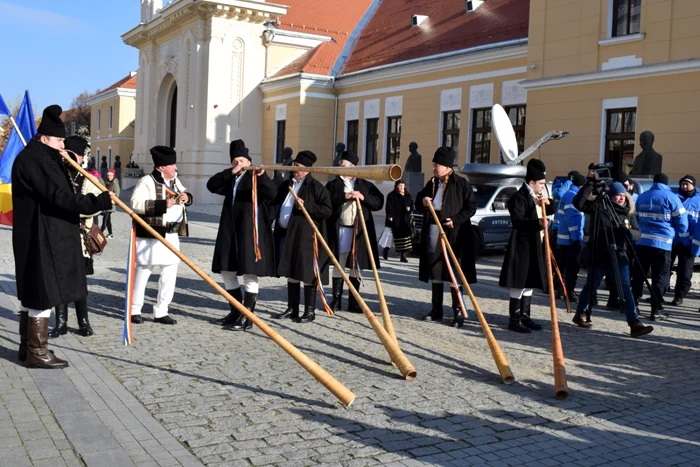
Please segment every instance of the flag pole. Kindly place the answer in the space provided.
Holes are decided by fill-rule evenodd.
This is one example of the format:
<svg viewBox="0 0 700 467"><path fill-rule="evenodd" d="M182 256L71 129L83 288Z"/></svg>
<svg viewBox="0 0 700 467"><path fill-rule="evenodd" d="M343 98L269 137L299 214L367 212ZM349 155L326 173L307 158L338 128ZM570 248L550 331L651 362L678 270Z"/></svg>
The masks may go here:
<svg viewBox="0 0 700 467"><path fill-rule="evenodd" d="M12 116L13 115L7 115L10 120L13 126L21 141L26 148L27 144L27 143L18 127L18 126L15 120Z"/></svg>

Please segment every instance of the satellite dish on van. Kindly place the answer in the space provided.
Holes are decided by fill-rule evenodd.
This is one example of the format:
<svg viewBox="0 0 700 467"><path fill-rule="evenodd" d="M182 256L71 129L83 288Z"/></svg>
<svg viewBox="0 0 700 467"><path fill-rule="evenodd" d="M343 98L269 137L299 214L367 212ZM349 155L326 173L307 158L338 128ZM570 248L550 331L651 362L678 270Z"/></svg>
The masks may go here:
<svg viewBox="0 0 700 467"><path fill-rule="evenodd" d="M495 133L506 163L509 165L516 165L528 157L548 141L562 139L570 133L566 131L550 131L519 155L517 141L510 119L508 115L500 104L495 104L492 108L492 120Z"/></svg>

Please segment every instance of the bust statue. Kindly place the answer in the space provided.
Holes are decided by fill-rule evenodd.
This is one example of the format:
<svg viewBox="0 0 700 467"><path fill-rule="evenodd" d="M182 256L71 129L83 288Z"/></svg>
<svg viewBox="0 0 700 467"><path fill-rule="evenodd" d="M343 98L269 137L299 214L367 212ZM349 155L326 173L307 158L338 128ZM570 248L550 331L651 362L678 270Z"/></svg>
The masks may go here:
<svg viewBox="0 0 700 467"><path fill-rule="evenodd" d="M340 142L338 142L335 149L336 153L336 155L333 161L333 166L339 166L342 157L342 153L345 151L346 147L344 143Z"/></svg>
<svg viewBox="0 0 700 467"><path fill-rule="evenodd" d="M409 145L410 154L407 160L405 167L404 172L422 172L422 156L417 152L418 144L412 141Z"/></svg>
<svg viewBox="0 0 700 467"><path fill-rule="evenodd" d="M292 162L293 149L289 147L284 147L281 157L281 165L286 166L291 166ZM289 179L290 172L284 171L275 171L274 175L273 180L279 187L284 181Z"/></svg>
<svg viewBox="0 0 700 467"><path fill-rule="evenodd" d="M653 149L654 135L651 131L643 131L640 135L639 143L642 148L642 152L635 157L630 175L655 175L662 172L662 163L663 157Z"/></svg>

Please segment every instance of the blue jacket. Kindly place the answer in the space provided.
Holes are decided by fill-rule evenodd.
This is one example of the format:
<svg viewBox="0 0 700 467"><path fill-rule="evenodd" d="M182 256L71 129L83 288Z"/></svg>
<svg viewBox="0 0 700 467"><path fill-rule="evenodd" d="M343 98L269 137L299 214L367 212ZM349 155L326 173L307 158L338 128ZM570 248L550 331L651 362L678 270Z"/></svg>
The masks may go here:
<svg viewBox="0 0 700 467"><path fill-rule="evenodd" d="M700 228L696 228L695 231L692 241L691 250L692 255L695 256L700 256Z"/></svg>
<svg viewBox="0 0 700 467"><path fill-rule="evenodd" d="M672 249L673 240L676 235L683 237L688 230L688 217L685 209L679 197L671 191L667 185L659 183L653 183L650 189L639 195L636 204L637 214L640 228L642 233L637 245L644 246L649 246L668 251Z"/></svg>
<svg viewBox="0 0 700 467"><path fill-rule="evenodd" d="M552 190L552 198L557 204L557 210L554 216L552 228L557 230L564 215L563 207L561 201L563 197L568 191L572 185L572 181L568 179L563 180L559 180L553 185Z"/></svg>
<svg viewBox="0 0 700 467"><path fill-rule="evenodd" d="M681 234L674 240L674 244L681 243L686 246L690 246L695 235L700 213L700 194L696 190L693 195L687 198L682 196L679 191L678 195L686 210L688 218L688 230L685 234Z"/></svg>
<svg viewBox="0 0 700 467"><path fill-rule="evenodd" d="M576 186L572 186L562 198L558 208L563 210L564 214L561 218L557 236L557 244L562 245L570 245L575 242L582 242L583 238L584 222L584 216L582 212L577 210L573 204L573 200L580 188Z"/></svg>

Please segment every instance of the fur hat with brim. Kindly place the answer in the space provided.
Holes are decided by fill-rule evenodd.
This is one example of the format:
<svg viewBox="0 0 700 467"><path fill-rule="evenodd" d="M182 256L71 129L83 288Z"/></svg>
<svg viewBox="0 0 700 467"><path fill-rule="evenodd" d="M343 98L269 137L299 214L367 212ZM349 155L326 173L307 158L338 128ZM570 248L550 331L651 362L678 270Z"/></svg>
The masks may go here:
<svg viewBox="0 0 700 467"><path fill-rule="evenodd" d="M64 124L60 117L63 109L58 105L51 105L44 109L41 122L37 129L37 133L45 136L49 136L61 138L66 138L66 133Z"/></svg>
<svg viewBox="0 0 700 467"><path fill-rule="evenodd" d="M240 139L233 141L230 145L230 160L233 161L237 157L243 157L247 159L252 162L252 160L249 155L249 151L246 147L244 141Z"/></svg>
<svg viewBox="0 0 700 467"><path fill-rule="evenodd" d="M73 152L80 156L85 156L85 151L89 143L85 138L75 135L74 136L70 136L64 140L64 145L65 149Z"/></svg>
<svg viewBox="0 0 700 467"><path fill-rule="evenodd" d="M154 146L150 151L155 167L166 166L176 164L176 152L172 148L165 146Z"/></svg>
<svg viewBox="0 0 700 467"><path fill-rule="evenodd" d="M454 163L455 156L455 152L451 148L445 147L441 147L436 150L432 162L446 167L452 168Z"/></svg>
<svg viewBox="0 0 700 467"><path fill-rule="evenodd" d="M530 159L527 165L526 178L526 182L533 181L537 181L542 180L546 178L546 167L544 163L540 160L536 159Z"/></svg>
<svg viewBox="0 0 700 467"><path fill-rule="evenodd" d="M317 160L317 156L311 151L306 150L298 153L296 157L293 162L300 164L306 167L311 167Z"/></svg>
<svg viewBox="0 0 700 467"><path fill-rule="evenodd" d="M341 160L345 160L356 166L359 162L359 158L358 157L354 152L350 151L343 151L341 158Z"/></svg>

